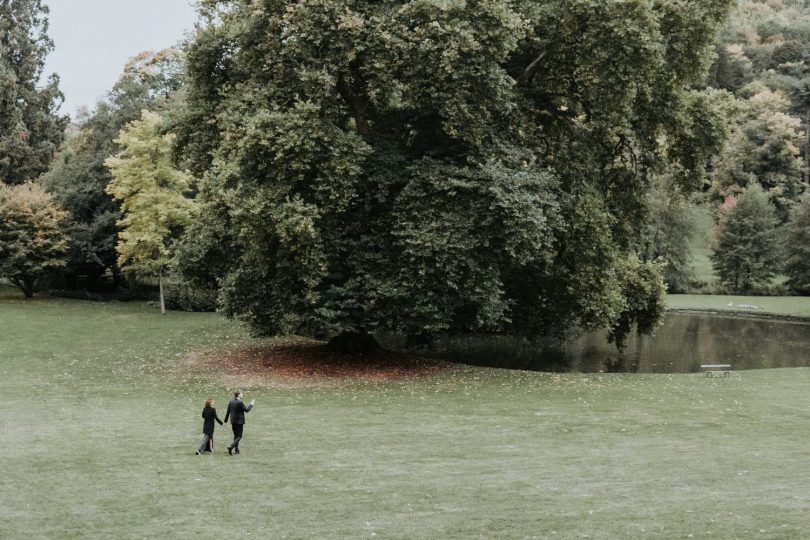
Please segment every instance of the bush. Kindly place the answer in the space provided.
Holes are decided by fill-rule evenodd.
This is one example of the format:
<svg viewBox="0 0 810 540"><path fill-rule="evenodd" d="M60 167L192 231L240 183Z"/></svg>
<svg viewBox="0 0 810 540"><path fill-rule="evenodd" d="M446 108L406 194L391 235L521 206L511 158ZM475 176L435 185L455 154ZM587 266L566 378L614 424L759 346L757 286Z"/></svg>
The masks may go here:
<svg viewBox="0 0 810 540"><path fill-rule="evenodd" d="M166 287L164 293L164 298L167 309L180 311L197 312L213 312L217 310L217 291L212 289L205 289L192 286L185 282L169 282Z"/></svg>

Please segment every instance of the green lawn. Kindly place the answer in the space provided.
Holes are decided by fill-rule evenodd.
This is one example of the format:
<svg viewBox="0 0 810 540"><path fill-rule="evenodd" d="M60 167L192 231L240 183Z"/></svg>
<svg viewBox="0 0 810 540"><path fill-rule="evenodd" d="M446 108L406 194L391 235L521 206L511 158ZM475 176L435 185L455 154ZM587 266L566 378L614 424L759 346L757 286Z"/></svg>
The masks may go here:
<svg viewBox="0 0 810 540"><path fill-rule="evenodd" d="M810 297L784 296L742 296L720 295L668 295L666 301L667 309L742 312L746 313L810 318Z"/></svg>
<svg viewBox="0 0 810 540"><path fill-rule="evenodd" d="M248 416L242 456L229 457L224 451L228 430L218 427L216 455L193 456L201 425L199 414L204 397L214 396L222 413L232 382L211 369L188 370L186 352L249 341L240 328L214 315L169 313L163 318L146 305L49 300L21 301L0 299L0 433L3 471L0 477L0 538L336 538L806 538L810 488L804 475L810 464L810 369L747 371L726 379L707 379L699 375L550 374L461 367L425 378L383 382L319 380L258 380L245 374L247 398L256 398L257 406Z"/></svg>

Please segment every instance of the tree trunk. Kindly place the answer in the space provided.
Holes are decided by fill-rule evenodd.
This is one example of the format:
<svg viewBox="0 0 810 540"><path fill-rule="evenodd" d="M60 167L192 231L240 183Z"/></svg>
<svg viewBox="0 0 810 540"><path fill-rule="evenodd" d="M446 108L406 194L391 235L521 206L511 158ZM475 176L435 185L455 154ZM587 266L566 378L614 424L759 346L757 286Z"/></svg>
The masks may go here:
<svg viewBox="0 0 810 540"><path fill-rule="evenodd" d="M363 93L352 88L351 87L344 76L340 75L338 81L337 88L338 92L352 112L353 117L355 121L356 128L359 134L364 137L369 134L370 128L366 111L366 99Z"/></svg>
<svg viewBox="0 0 810 540"><path fill-rule="evenodd" d="M162 266L159 271L159 283L160 299L161 315L165 315L166 310L165 307L164 292L163 275Z"/></svg>
<svg viewBox="0 0 810 540"><path fill-rule="evenodd" d="M112 274L113 282L113 288L115 292L122 288L128 288L127 283L121 271L116 265L110 268Z"/></svg>
<svg viewBox="0 0 810 540"><path fill-rule="evenodd" d="M24 278L23 282L23 286L22 288L25 298L29 299L33 298L34 294L34 280L29 278Z"/></svg>
<svg viewBox="0 0 810 540"><path fill-rule="evenodd" d="M804 112L804 182L810 182L810 106Z"/></svg>
<svg viewBox="0 0 810 540"><path fill-rule="evenodd" d="M343 332L329 340L328 346L329 348L340 354L361 354L375 352L381 348L373 336L364 332Z"/></svg>
<svg viewBox="0 0 810 540"><path fill-rule="evenodd" d="M20 277L10 277L8 278L11 283L23 292L25 298L29 299L33 298L34 292L34 279L26 276Z"/></svg>

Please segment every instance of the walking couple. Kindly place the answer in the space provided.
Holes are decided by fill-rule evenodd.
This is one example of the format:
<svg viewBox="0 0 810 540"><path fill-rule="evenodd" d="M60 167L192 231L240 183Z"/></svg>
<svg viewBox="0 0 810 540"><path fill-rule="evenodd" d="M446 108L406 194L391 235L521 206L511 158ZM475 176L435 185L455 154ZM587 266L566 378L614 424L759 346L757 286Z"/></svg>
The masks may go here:
<svg viewBox="0 0 810 540"><path fill-rule="evenodd" d="M204 419L203 430L203 438L196 452L197 455L207 452L213 452L213 437L215 421L222 425L231 419L231 424L234 437L233 442L227 448L229 455L233 453L240 454L239 443L241 441L245 422L245 413L249 412L254 406L255 400L251 400L249 404L245 405L243 401L243 392L237 389L234 393L234 399L229 402L224 422L218 418L213 399L209 399L205 401L202 417Z"/></svg>

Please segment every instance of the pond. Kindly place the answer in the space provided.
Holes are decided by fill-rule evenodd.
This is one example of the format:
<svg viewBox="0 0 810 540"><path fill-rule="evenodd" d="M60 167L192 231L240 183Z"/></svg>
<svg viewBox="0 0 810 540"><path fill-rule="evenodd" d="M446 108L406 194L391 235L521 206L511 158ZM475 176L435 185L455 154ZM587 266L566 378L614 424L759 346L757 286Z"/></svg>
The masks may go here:
<svg viewBox="0 0 810 540"><path fill-rule="evenodd" d="M561 343L555 340L528 341L498 336L454 336L439 339L424 355L480 366L541 371L572 372L688 373L701 371L700 364L731 364L733 370L810 366L810 321L799 321L692 312L669 312L654 336L630 336L626 349L621 353L605 339L605 333L591 333Z"/></svg>

